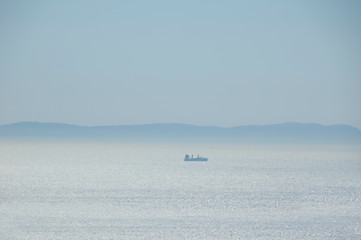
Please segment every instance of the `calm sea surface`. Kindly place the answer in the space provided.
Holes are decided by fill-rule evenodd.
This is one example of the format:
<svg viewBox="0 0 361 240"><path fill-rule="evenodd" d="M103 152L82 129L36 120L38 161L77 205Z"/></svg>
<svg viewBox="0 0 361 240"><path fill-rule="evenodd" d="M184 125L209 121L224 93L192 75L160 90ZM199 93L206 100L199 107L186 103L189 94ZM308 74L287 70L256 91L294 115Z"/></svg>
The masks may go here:
<svg viewBox="0 0 361 240"><path fill-rule="evenodd" d="M286 147L219 145L191 145L163 144L81 143L2 143L0 145L0 239L197 239L361 239L361 155L359 150L321 147ZM185 153L201 154L209 158L209 162L183 162Z"/></svg>

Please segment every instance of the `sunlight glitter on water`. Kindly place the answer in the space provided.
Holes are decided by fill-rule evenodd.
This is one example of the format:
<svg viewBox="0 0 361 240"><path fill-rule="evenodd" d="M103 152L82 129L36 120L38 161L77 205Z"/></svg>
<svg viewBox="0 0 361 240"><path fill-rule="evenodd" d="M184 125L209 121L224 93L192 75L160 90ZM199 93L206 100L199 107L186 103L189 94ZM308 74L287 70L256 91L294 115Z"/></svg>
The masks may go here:
<svg viewBox="0 0 361 240"><path fill-rule="evenodd" d="M1 143L0 150L0 235L1 239L281 239L354 239L361 237L361 156L358 150L340 150L320 148L291 148L287 147L273 148L241 146L203 146L141 144L137 145L114 143L110 144L100 143L35 143L29 144L11 143ZM208 162L183 162L184 153L199 153L209 158Z"/></svg>

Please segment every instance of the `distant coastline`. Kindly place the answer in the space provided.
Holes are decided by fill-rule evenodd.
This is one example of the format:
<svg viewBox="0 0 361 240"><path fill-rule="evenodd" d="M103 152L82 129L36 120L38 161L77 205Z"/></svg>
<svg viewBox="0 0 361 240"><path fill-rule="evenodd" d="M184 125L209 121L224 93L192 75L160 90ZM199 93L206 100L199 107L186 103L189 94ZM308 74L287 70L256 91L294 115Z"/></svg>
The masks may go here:
<svg viewBox="0 0 361 240"><path fill-rule="evenodd" d="M0 125L0 140L16 140L20 139L25 140L37 139L82 140L104 140L127 141L135 142L140 141L151 142L201 142L260 143L320 143L343 144L361 144L361 131L357 128L347 125L331 125L327 126L314 123L298 123L294 122L268 125L251 125L232 127L227 128L211 126L199 126L184 124L156 124L134 125L102 126L92 126L92 127L58 123L22 122L12 124Z"/></svg>

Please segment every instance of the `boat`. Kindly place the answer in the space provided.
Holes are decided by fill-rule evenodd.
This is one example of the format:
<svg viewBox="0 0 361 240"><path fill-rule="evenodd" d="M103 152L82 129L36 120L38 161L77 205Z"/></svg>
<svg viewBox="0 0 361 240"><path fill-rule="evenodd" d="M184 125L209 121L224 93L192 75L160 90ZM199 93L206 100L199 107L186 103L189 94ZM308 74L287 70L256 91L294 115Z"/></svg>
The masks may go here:
<svg viewBox="0 0 361 240"><path fill-rule="evenodd" d="M198 154L197 157L193 157L193 155L189 156L190 155L186 154L184 160L185 161L208 161L208 158L202 157L201 158Z"/></svg>

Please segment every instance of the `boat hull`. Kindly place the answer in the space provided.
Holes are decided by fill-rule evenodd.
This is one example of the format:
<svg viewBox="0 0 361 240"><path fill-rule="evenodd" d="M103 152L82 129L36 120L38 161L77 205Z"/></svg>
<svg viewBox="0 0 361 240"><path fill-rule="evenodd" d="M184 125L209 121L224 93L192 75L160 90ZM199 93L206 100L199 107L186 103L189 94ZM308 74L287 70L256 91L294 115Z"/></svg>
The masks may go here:
<svg viewBox="0 0 361 240"><path fill-rule="evenodd" d="M209 160L206 158L194 158L192 159L184 159L184 161L192 161L201 162L205 162Z"/></svg>

